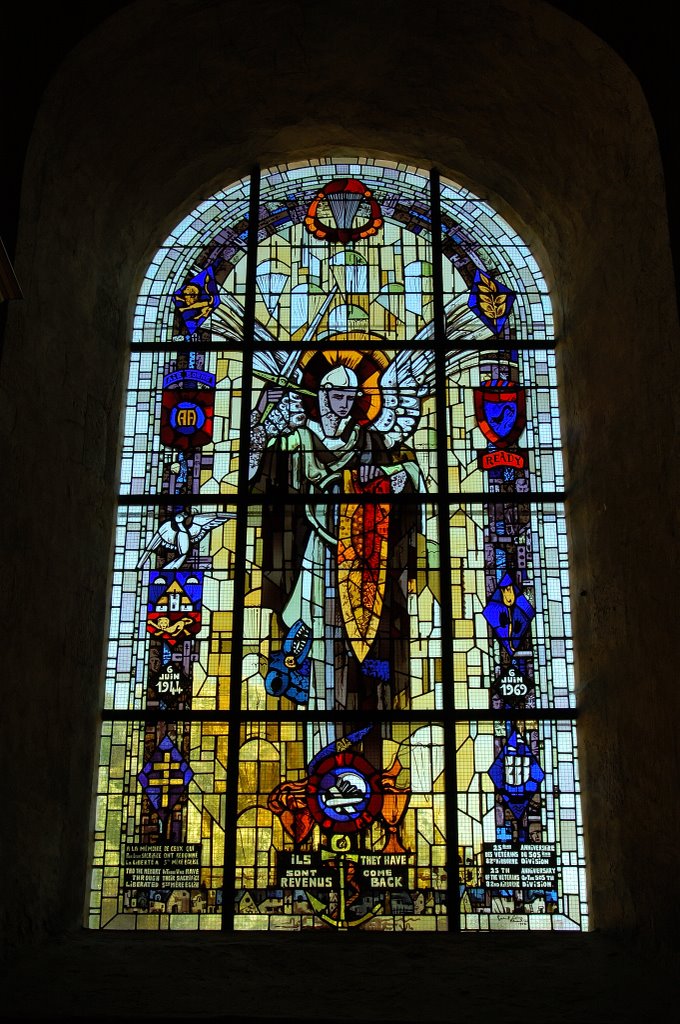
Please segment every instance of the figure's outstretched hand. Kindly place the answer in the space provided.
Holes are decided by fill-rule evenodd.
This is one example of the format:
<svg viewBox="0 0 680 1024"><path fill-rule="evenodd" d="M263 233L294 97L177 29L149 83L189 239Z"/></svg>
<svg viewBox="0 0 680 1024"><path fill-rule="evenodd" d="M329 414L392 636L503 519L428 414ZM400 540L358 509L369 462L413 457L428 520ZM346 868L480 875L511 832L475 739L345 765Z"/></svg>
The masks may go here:
<svg viewBox="0 0 680 1024"><path fill-rule="evenodd" d="M284 394L283 387L274 387L266 386L261 391L255 411L258 415L258 421L280 401Z"/></svg>
<svg viewBox="0 0 680 1024"><path fill-rule="evenodd" d="M266 391L267 399L263 408L261 421L269 437L280 435L289 435L297 428L305 424L306 417L300 396L291 391L284 391L280 388L268 388Z"/></svg>

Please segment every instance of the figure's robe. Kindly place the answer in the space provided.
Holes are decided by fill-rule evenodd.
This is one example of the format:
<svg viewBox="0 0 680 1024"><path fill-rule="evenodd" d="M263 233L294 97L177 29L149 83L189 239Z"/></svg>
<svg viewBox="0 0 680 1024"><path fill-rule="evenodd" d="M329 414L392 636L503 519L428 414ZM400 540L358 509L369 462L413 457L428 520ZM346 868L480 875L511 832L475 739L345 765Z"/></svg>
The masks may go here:
<svg viewBox="0 0 680 1024"><path fill-rule="evenodd" d="M263 526L263 606L272 608L287 629L300 619L311 627L313 637L310 655L315 667L311 706L328 711L341 708L373 710L404 706L409 687L409 652L411 633L408 611L408 580L415 580L417 538L420 508L400 503L389 506L386 568L379 621L368 650L359 660L349 641L338 594L338 519L344 474L365 465L379 466L388 481L399 480L400 494L416 493L424 489L421 471L410 448L388 450L380 433L350 421L340 437L325 438L318 424L312 421L288 435L273 439L265 451L254 489L279 500L267 509ZM338 495L338 504L285 505L286 494ZM389 493L380 498L388 506Z"/></svg>

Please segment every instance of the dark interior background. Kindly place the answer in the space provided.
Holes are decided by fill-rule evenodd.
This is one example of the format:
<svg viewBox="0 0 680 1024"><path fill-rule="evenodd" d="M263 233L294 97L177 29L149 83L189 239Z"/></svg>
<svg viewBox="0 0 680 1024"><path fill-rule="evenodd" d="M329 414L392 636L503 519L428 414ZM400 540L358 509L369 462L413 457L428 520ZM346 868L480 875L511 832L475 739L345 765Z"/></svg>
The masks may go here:
<svg viewBox="0 0 680 1024"><path fill-rule="evenodd" d="M3 56L0 62L0 82L3 112L0 207L0 235L11 259L15 253L18 209L23 163L35 115L50 77L72 48L99 24L129 3L112 0L96 0L89 4L34 5L27 3L6 5L2 17ZM562 0L551 4L583 24L601 38L627 63L641 84L656 125L664 168L671 233L676 248L680 230L680 200L674 187L680 163L676 138L677 112L677 32L673 24L673 6L660 0L652 0L640 5ZM413 5L426 19L442 0L427 0L423 5ZM198 44L187 25L187 45L192 48ZM385 32L389 34L389 3L385 3ZM130 110L130 117L144 117L142 110ZM308 0L301 0L300 9L304 13ZM314 0L312 5L318 12L319 4Z"/></svg>

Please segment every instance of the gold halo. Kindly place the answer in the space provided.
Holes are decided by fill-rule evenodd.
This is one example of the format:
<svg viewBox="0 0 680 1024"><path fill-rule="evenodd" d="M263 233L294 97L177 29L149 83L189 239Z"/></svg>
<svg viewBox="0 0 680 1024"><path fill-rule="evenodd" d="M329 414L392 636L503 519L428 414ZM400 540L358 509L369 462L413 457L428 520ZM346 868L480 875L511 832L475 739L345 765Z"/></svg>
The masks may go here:
<svg viewBox="0 0 680 1024"><path fill-rule="evenodd" d="M323 358L328 365L329 370L338 365L342 365L357 372L364 360L369 360L375 368L372 372L361 377L358 372L360 389L362 393L365 416L368 421L372 421L379 415L382 405L379 384L380 378L391 361L381 349L359 349L337 347L337 349L313 350L304 351L298 366L303 371L312 358ZM331 336L326 340L341 342L377 342L384 343L385 338L366 332L355 331Z"/></svg>

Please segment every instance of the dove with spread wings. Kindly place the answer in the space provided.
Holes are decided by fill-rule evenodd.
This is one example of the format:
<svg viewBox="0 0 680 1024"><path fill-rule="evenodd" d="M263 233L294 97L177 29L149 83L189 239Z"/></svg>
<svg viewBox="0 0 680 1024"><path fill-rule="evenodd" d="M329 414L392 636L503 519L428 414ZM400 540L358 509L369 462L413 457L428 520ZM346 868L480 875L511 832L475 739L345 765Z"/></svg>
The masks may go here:
<svg viewBox="0 0 680 1024"><path fill-rule="evenodd" d="M173 570L181 568L189 555L192 545L198 544L202 538L214 529L229 520L235 518L235 513L223 513L219 512L197 513L189 507L176 511L172 517L161 525L148 542L137 564L137 568L142 568L153 552L163 548L177 552L177 556L163 566L164 569Z"/></svg>

